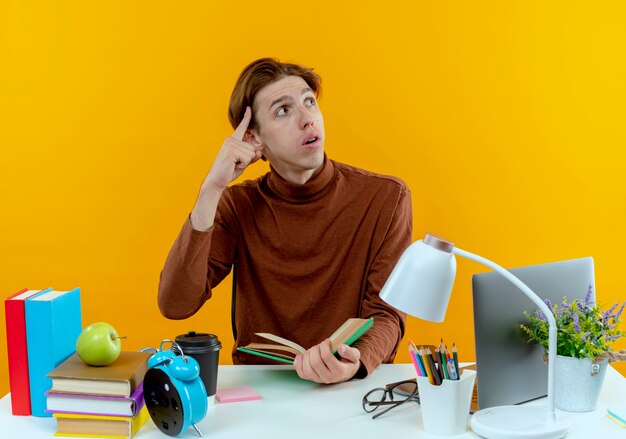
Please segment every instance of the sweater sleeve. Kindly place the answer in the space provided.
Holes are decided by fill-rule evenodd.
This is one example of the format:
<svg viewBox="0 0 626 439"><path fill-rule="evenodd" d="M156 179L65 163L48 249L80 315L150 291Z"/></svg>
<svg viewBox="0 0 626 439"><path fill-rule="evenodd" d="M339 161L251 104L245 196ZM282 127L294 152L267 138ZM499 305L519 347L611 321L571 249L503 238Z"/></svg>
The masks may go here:
<svg viewBox="0 0 626 439"><path fill-rule="evenodd" d="M233 264L236 245L235 235L226 224L224 217L226 217L224 196L221 197L213 226L206 233L193 229L189 216L184 224L167 257L164 267L161 272L158 293L158 306L163 316L170 319L185 319L196 313L211 296L212 288L221 282L229 273Z"/></svg>
<svg viewBox="0 0 626 439"><path fill-rule="evenodd" d="M361 316L365 318L374 317L374 326L353 346L360 350L362 366L356 377L363 378L373 371L380 363L392 363L399 345L404 334L406 319L406 314L399 311L389 305L380 298L379 293L402 253L410 245L412 238L412 209L410 193L409 189L404 185L400 195L390 224L385 235L384 239L367 276L367 285L364 299L361 305Z"/></svg>

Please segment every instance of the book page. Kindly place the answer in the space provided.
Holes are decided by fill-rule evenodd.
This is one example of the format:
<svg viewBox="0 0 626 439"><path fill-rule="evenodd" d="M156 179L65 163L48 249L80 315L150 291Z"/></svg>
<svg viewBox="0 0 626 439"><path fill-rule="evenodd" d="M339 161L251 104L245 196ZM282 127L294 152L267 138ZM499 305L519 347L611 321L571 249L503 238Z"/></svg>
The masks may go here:
<svg viewBox="0 0 626 439"><path fill-rule="evenodd" d="M354 318L350 318L333 333L329 338L331 342L332 352L336 352L339 346L349 339L351 335L358 331L362 326L369 321L366 319Z"/></svg>
<svg viewBox="0 0 626 439"><path fill-rule="evenodd" d="M30 300L39 301L50 301L67 293L69 292L67 291L50 291L46 293L45 293L40 296L35 297Z"/></svg>
<svg viewBox="0 0 626 439"><path fill-rule="evenodd" d="M86 379L83 380L79 379L69 378L53 377L51 388L52 392L94 395L112 396L127 397L131 392L129 381L113 381Z"/></svg>
<svg viewBox="0 0 626 439"><path fill-rule="evenodd" d="M254 350L271 351L283 351L289 353L293 355L287 357L292 359L300 352L297 350L287 346L273 344L255 343L251 343L244 347ZM274 354L276 355L283 356L278 353Z"/></svg>
<svg viewBox="0 0 626 439"><path fill-rule="evenodd" d="M272 344L262 344L252 343L242 348L259 353L263 353L271 356L284 358L293 361L295 358L296 353L292 352L291 348L281 346ZM279 348L284 348L284 352L281 353Z"/></svg>
<svg viewBox="0 0 626 439"><path fill-rule="evenodd" d="M27 290L27 291L23 293L9 299L5 299L8 300L22 300L43 290Z"/></svg>
<svg viewBox="0 0 626 439"><path fill-rule="evenodd" d="M295 350L299 353L305 354L306 350L303 347L293 342L278 336L268 333L254 333L261 337L289 347Z"/></svg>

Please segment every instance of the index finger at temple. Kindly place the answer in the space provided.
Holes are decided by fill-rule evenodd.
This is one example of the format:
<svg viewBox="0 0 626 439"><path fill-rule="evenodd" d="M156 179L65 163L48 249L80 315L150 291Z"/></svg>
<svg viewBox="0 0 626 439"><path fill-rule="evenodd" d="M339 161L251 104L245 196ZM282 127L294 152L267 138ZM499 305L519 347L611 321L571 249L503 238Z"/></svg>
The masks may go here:
<svg viewBox="0 0 626 439"><path fill-rule="evenodd" d="M238 140L243 140L243 137L247 129L248 129L249 123L251 119L251 111L250 107L246 107L246 110L244 114L243 118L240 123L237 127L233 134L233 138L234 137Z"/></svg>

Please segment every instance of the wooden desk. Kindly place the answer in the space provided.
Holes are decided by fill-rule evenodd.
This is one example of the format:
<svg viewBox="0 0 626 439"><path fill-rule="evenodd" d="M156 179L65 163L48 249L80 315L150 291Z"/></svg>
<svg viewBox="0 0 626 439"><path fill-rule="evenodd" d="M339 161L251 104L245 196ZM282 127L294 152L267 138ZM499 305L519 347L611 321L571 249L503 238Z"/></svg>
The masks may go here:
<svg viewBox="0 0 626 439"><path fill-rule="evenodd" d="M369 378L328 386L319 385L299 379L291 366L219 366L218 387L224 388L250 385L262 395L262 400L237 403L219 404L210 407L207 415L200 425L205 438L278 438L282 437L305 438L361 438L384 439L396 436L400 438L433 438L422 430L421 418L418 404L410 403L396 408L375 420L361 409L362 396L372 388L414 376L413 366L409 364L381 365ZM593 412L578 414L559 411L559 415L567 419L571 426L568 438L617 437L626 437L626 429L622 429L606 417L606 407L626 404L626 379L613 369L609 367L603 388L599 409ZM0 413L1 437L25 439L51 438L56 429L56 422L53 418L15 417L10 414L10 398L8 394L0 400ZM159 431L149 419L135 437L141 439L169 437ZM180 435L183 439L198 437L192 428ZM467 433L456 438L478 438L469 428ZM546 400L538 400L529 404L541 406Z"/></svg>

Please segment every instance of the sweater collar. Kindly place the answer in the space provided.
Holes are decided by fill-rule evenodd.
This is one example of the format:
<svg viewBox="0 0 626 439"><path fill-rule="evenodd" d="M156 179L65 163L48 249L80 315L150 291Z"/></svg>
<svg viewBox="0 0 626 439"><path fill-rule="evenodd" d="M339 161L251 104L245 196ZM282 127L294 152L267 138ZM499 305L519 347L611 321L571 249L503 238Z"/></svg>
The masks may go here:
<svg viewBox="0 0 626 439"><path fill-rule="evenodd" d="M335 168L332 161L327 156L324 152L324 159L322 169L308 181L302 185L289 182L279 175L274 168L270 166L271 171L268 180L269 186L273 192L288 201L296 203L302 203L314 201L324 196L331 186L331 183L335 174Z"/></svg>

